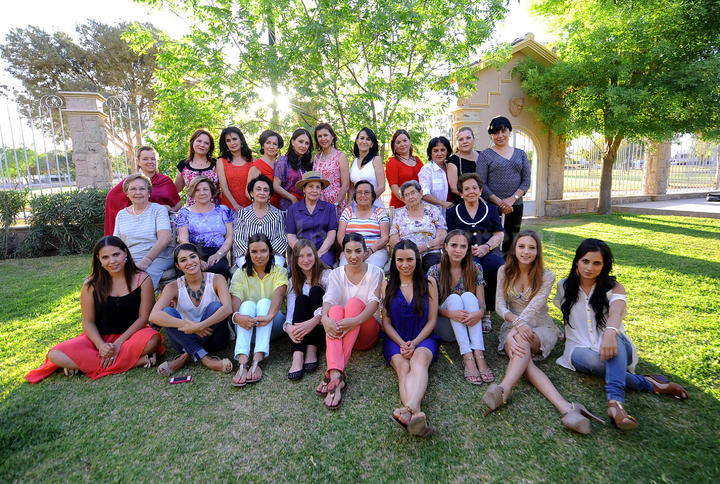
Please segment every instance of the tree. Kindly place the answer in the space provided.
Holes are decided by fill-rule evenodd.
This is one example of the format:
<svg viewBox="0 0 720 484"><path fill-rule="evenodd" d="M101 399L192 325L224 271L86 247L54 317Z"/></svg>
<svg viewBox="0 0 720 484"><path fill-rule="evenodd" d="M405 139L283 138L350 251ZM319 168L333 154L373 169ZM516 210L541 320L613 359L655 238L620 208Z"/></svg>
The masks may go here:
<svg viewBox="0 0 720 484"><path fill-rule="evenodd" d="M299 126L312 127L322 119L333 123L346 149L361 126L371 126L382 140L388 140L393 130L401 127L418 128L431 114L444 111L445 105L428 102L430 92L465 92L475 79L471 61L477 57L480 45L488 39L496 23L505 13L505 0L430 0L420 3L413 0L320 0L313 2L301 0L257 1L217 0L208 5L194 0L143 0L154 6L163 5L186 11L193 25L191 33L176 44L166 44L159 58L158 89L185 87L195 92L193 96L199 102L222 104L235 103L227 113L231 119L242 119L242 125L273 127L287 131ZM291 113L283 118L278 99L288 98Z"/></svg>
<svg viewBox="0 0 720 484"><path fill-rule="evenodd" d="M534 12L550 19L561 40L554 47L560 60L547 68L529 59L518 66L524 90L539 101L535 113L557 133L571 135L599 133L603 136L601 177L598 212L611 213L612 170L621 141L625 138L649 138L657 141L670 139L674 133L717 132L720 124L717 108L720 104L720 92L717 81L720 75L720 2L695 0L647 0L642 2L629 0L536 0L533 6Z"/></svg>
<svg viewBox="0 0 720 484"><path fill-rule="evenodd" d="M136 108L142 123L146 125L156 96L152 86L156 67L156 57L161 35L151 24L143 24L146 34L144 51L138 55L122 37L130 26L127 22L110 25L91 20L77 27L77 42L64 32L48 33L37 27L16 28L7 33L4 44L0 45L0 52L7 63L7 71L22 83L23 91L15 94L21 104L35 105L42 96L60 91L96 91L106 96L118 96ZM131 137L132 128L121 120L119 128L125 131L125 141L130 148L140 143L138 135Z"/></svg>

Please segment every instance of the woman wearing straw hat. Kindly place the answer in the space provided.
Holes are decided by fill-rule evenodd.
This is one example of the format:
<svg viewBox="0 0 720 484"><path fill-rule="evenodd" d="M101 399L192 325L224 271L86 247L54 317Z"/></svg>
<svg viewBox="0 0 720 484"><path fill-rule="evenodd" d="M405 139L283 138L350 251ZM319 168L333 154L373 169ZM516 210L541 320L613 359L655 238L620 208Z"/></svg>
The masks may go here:
<svg viewBox="0 0 720 484"><path fill-rule="evenodd" d="M331 267L334 265L336 257L334 246L335 237L338 228L337 213L334 205L321 199L322 190L329 186L329 181L325 179L316 171L307 171L296 185L297 189L303 193L304 199L290 206L287 213L287 236L289 247L293 249L298 239L303 238L310 240L315 244L321 260Z"/></svg>

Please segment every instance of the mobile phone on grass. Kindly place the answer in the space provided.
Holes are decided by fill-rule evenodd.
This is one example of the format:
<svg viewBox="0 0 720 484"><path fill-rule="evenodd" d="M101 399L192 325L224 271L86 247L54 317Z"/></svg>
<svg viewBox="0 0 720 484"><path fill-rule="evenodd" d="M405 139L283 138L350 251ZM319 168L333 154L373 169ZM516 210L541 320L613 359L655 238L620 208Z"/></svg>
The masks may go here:
<svg viewBox="0 0 720 484"><path fill-rule="evenodd" d="M192 380L192 376L190 375L186 375L188 376L182 376L174 377L170 378L169 383L172 384L184 383L191 382Z"/></svg>

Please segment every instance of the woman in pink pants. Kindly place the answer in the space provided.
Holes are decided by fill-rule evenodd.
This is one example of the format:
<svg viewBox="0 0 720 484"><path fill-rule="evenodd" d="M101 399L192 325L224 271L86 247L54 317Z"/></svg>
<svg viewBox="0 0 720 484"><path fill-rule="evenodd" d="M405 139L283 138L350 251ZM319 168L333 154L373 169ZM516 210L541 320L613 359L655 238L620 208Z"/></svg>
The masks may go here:
<svg viewBox="0 0 720 484"><path fill-rule="evenodd" d="M350 233L345 236L342 245L343 253L348 263L333 270L330 275L326 292L323 298L322 316L321 320L326 332L326 347L327 371L316 392L325 397L326 408L333 410L339 408L342 403L342 391L347 388L347 382L344 376L344 370L353 349L366 350L376 345L379 337L380 327L375 315L381 300L381 286L384 276L382 269L364 262L368 252L363 236L358 233Z"/></svg>

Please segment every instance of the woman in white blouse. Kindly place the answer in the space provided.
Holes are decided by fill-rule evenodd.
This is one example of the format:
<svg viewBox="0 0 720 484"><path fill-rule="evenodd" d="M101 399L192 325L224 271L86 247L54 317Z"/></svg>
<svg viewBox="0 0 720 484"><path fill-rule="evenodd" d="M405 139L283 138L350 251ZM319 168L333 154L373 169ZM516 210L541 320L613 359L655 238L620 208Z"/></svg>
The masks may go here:
<svg viewBox="0 0 720 484"><path fill-rule="evenodd" d="M362 180L369 181L373 186L375 193L374 206L380 208L385 208L384 204L381 197L385 190L385 174L382 160L379 154L379 145L377 137L373 131L367 127L363 127L358 134L355 141L353 149L353 153L355 157L350 168L350 190L348 200L354 200L354 190L355 184Z"/></svg>
<svg viewBox="0 0 720 484"><path fill-rule="evenodd" d="M612 271L613 257L609 247L603 241L590 238L583 241L577 249L568 277L558 282L556 296L553 301L562 311L565 328L566 343L563 355L557 360L558 364L571 370L575 370L605 378L605 386L608 402L608 415L617 427L624 430L635 429L639 422L627 413L624 407L626 387L641 391L672 395L679 399L685 399L689 396L683 387L669 381L664 375L635 375L634 369L638 359L636 348L625 334L622 320L626 313L626 296L624 287L608 274Z"/></svg>
<svg viewBox="0 0 720 484"><path fill-rule="evenodd" d="M592 429L588 417L603 421L592 414L581 404L568 402L558 391L542 370L535 365L534 360L543 360L551 353L561 333L549 314L547 301L555 279L554 273L544 267L541 240L536 232L528 230L518 233L506 257L505 264L498 270L498 282L496 298L496 312L505 320L500 330L498 352L506 353L510 360L503 379L499 385L492 383L482 399L491 411L505 404L517 381L524 375L561 413L563 427L588 435Z"/></svg>
<svg viewBox="0 0 720 484"><path fill-rule="evenodd" d="M348 387L343 373L353 349L366 350L376 345L379 338L380 326L375 316L381 300L381 288L384 275L383 270L365 261L366 247L363 236L356 232L345 235L342 246L343 253L348 263L333 270L330 275L326 292L323 299L321 320L326 332L326 348L327 370L324 378L315 391L325 397L326 408L333 410L339 408L342 403L342 392Z"/></svg>
<svg viewBox="0 0 720 484"><path fill-rule="evenodd" d="M440 136L431 139L428 144L427 151L428 162L421 169L418 175L418 179L424 194L422 198L425 202L435 205L441 208L444 215L444 210L450 208L454 205L448 198L449 193L448 176L447 177L448 165L447 160L451 153L451 145L447 138Z"/></svg>

